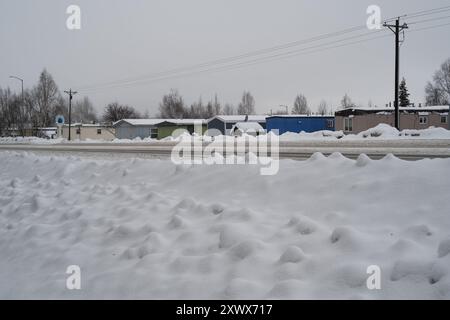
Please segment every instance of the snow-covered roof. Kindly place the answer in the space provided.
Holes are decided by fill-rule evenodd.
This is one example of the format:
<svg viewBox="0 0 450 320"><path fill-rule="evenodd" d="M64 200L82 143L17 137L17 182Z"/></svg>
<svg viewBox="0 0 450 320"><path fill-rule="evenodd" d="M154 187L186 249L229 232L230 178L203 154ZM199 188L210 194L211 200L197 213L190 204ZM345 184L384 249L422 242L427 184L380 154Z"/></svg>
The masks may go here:
<svg viewBox="0 0 450 320"><path fill-rule="evenodd" d="M263 127L257 122L238 122L232 127L231 131L233 132L236 129L238 129L242 131L243 132L251 131L256 132L260 132L264 131Z"/></svg>
<svg viewBox="0 0 450 320"><path fill-rule="evenodd" d="M125 122L131 125L155 125L163 122L167 120L165 119L121 119L121 120L114 122L113 125L114 126L118 125L120 123Z"/></svg>
<svg viewBox="0 0 450 320"><path fill-rule="evenodd" d="M267 118L300 118L298 117L307 118L327 118L334 117L334 115L320 115L314 114L310 115L304 114L299 114L295 115L277 115L267 116Z"/></svg>
<svg viewBox="0 0 450 320"><path fill-rule="evenodd" d="M355 108L351 108L343 109L336 111L335 115L339 115L358 114L375 113L380 114L386 114L395 112L395 107L357 107ZM400 107L399 110L401 112L409 112L413 113L420 112L449 112L449 106L426 106L416 107L410 106L408 107Z"/></svg>
<svg viewBox="0 0 450 320"><path fill-rule="evenodd" d="M233 122L231 123L238 122L245 122L247 116L245 115L218 115L208 120L208 122L212 121L214 119L218 119L224 122ZM267 117L266 115L248 115L248 117L247 121L254 122L265 122Z"/></svg>
<svg viewBox="0 0 450 320"><path fill-rule="evenodd" d="M410 107L399 107L400 112L401 111L435 111L439 110L443 111L447 111L449 110L449 106L430 106L414 107L408 106ZM394 107L358 107L356 108L350 108L347 110L352 110L371 111L395 111Z"/></svg>
<svg viewBox="0 0 450 320"><path fill-rule="evenodd" d="M198 124L202 124L206 123L206 119L123 119L114 123L113 126L117 126L119 123L124 122L134 126L156 125L166 122L172 123L177 125Z"/></svg>
<svg viewBox="0 0 450 320"><path fill-rule="evenodd" d="M165 121L179 125L188 124L205 124L206 122L206 120L204 119L166 119Z"/></svg>
<svg viewBox="0 0 450 320"><path fill-rule="evenodd" d="M94 123L96 124L89 123L85 123L77 122L75 123L71 123L71 127L81 126L82 127L106 127L109 126L101 123ZM63 127L67 127L70 125L67 123L63 125L65 126Z"/></svg>

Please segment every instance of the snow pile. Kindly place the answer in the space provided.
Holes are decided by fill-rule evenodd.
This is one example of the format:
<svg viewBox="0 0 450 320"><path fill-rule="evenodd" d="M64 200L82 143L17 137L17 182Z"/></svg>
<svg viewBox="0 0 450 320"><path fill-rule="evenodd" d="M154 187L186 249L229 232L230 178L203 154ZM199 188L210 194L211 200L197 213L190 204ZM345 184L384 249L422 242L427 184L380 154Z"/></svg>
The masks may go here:
<svg viewBox="0 0 450 320"><path fill-rule="evenodd" d="M29 144L55 144L65 142L65 139L60 138L54 139L48 139L30 136L31 137L0 137L0 144L20 144L24 143Z"/></svg>
<svg viewBox="0 0 450 320"><path fill-rule="evenodd" d="M385 124L380 124L375 127L362 132L358 134L358 138L382 138L384 139L389 138L394 139L399 137L400 136L400 132L395 128L389 125Z"/></svg>
<svg viewBox="0 0 450 320"><path fill-rule="evenodd" d="M442 159L408 162L389 156L375 162L363 155L355 162L336 153L327 158L318 153L306 161L282 160L278 176L261 176L257 166L205 166L175 166L170 161L137 159L108 159L98 155L84 158L1 151L0 179L0 298L70 298L245 299L275 298L298 299L321 298L402 299L415 298L450 299L450 204L448 200L450 159ZM66 268L77 264L81 269L81 290L66 290ZM381 290L367 290L367 267L374 264L381 268Z"/></svg>
<svg viewBox="0 0 450 320"><path fill-rule="evenodd" d="M405 137L419 137L427 139L450 139L450 130L448 130L443 128L429 127L431 128L420 130L413 130L409 129L403 130L400 134Z"/></svg>
<svg viewBox="0 0 450 320"><path fill-rule="evenodd" d="M349 134L345 135L343 131L333 131L325 130L308 133L303 131L299 133L288 132L280 135L279 138L281 142L296 142L312 140L315 141L360 140L375 139L381 140L410 139L450 139L450 130L439 128L431 127L427 129L419 130L406 129L400 132L396 129L386 124L380 124L375 127L362 132L358 134ZM175 142L191 140L208 142L215 141L239 141L239 139L250 139L255 135L242 134L242 136L221 135L212 137L205 135L190 134L185 132L175 137L169 136L160 140L149 138L151 137L143 138L138 137L134 139L97 140L93 139L81 140L75 139L71 141L62 138L52 139L46 139L34 137L13 137L0 138L0 144L15 144L19 143L40 144L77 143L125 143L151 143L159 141ZM275 135L270 131L269 133L260 135L256 137L259 141L267 140L269 135Z"/></svg>
<svg viewBox="0 0 450 320"><path fill-rule="evenodd" d="M358 139L365 139L369 138L382 139L450 139L450 130L442 128L430 127L426 129L416 130L410 129L406 129L399 132L397 129L386 124L380 124L375 127L362 132L356 135L346 135L343 139L353 140Z"/></svg>
<svg viewBox="0 0 450 320"><path fill-rule="evenodd" d="M280 141L292 141L313 140L322 140L326 139L327 140L331 139L333 140L340 139L344 137L344 133L341 131L336 131L322 130L324 131L319 131L308 133L303 131L299 133L287 132L283 134L280 135Z"/></svg>

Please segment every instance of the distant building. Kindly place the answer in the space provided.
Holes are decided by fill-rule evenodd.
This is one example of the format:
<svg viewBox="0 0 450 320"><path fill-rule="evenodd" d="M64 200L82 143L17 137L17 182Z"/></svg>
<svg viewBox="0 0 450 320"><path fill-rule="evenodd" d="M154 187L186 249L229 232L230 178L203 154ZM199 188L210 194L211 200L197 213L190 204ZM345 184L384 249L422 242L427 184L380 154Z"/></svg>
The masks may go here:
<svg viewBox="0 0 450 320"><path fill-rule="evenodd" d="M102 124L96 123L98 124L72 123L70 130L71 140L85 140L89 139L94 140L111 140L115 139L115 130L110 126ZM68 139L69 135L69 124L64 124L61 129L61 133L62 137Z"/></svg>
<svg viewBox="0 0 450 320"><path fill-rule="evenodd" d="M306 115L278 115L276 116L271 116L267 117L267 132L278 130L278 134L283 134L287 132L297 133L304 132L314 132L324 130L335 131L335 120L334 116Z"/></svg>
<svg viewBox="0 0 450 320"><path fill-rule="evenodd" d="M230 131L230 134L236 136L241 136L244 134L246 134L254 136L258 136L266 133L264 128L257 122L239 122L234 125Z"/></svg>
<svg viewBox="0 0 450 320"><path fill-rule="evenodd" d="M117 121L113 125L117 139L133 139L138 138L145 139L143 138L161 139L173 135L176 130L184 130L190 134L195 133L201 135L206 131L206 121L203 119L125 119Z"/></svg>
<svg viewBox="0 0 450 320"><path fill-rule="evenodd" d="M39 128L36 135L44 138L53 139L57 137L57 127L46 127L44 128Z"/></svg>
<svg viewBox="0 0 450 320"><path fill-rule="evenodd" d="M232 128L239 122L254 122L259 123L264 130L266 127L266 117L268 116L262 115L219 115L212 118L207 121L208 135L218 135L219 131L223 135L230 135ZM218 133L214 133L213 131L214 130Z"/></svg>
<svg viewBox="0 0 450 320"><path fill-rule="evenodd" d="M356 134L376 126L381 123L387 124L393 127L395 126L395 116L393 107L388 107L384 108L352 108L340 110L335 113L336 129L349 133ZM424 107L400 107L400 130L407 129L425 129L431 126L438 127L449 128L448 118L449 106L428 106Z"/></svg>

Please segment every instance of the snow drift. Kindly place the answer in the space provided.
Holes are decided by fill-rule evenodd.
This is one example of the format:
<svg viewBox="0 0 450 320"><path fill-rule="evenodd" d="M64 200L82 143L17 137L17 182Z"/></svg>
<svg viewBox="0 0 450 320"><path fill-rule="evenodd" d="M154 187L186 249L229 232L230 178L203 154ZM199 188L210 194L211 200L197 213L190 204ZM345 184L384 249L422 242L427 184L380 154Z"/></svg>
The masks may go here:
<svg viewBox="0 0 450 320"><path fill-rule="evenodd" d="M450 159L442 159L407 162L390 156L374 162L363 155L356 161L334 154L328 158L318 153L306 161L282 160L278 176L261 176L256 166L173 166L170 161L138 159L109 159L100 155L86 157L46 156L23 152L0 152L0 298L49 298L76 299L80 298L221 299L312 299L407 299L411 298L450 299L450 204L448 200ZM77 264L81 269L81 290L66 290L66 267ZM381 267L381 290L367 290L367 268L370 264Z"/></svg>

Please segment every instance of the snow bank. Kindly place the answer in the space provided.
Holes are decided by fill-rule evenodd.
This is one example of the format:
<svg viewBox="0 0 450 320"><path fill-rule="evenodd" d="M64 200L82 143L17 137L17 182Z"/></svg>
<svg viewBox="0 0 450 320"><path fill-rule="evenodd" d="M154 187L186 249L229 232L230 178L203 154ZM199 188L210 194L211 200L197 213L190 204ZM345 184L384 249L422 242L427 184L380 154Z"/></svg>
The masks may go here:
<svg viewBox="0 0 450 320"><path fill-rule="evenodd" d="M330 131L326 130L309 133L305 132L295 133L289 132L279 135L280 141L290 142L311 140L315 141L344 140L360 140L375 139L384 140L407 139L450 139L450 130L432 127L421 130L415 130L407 129L400 132L396 129L386 124L380 124L375 127L358 134L350 134L346 135L341 131ZM235 141L241 139L250 139L267 140L269 135L274 135L270 132L266 135L261 135L255 138L246 134L239 137L219 135L214 137L208 136L200 136L196 134L191 135L184 133L176 137L170 136L160 140L149 138L122 139L106 140L95 140L93 139L68 141L62 138L54 139L47 139L32 137L0 138L0 144L13 144L20 143L43 144L74 143L147 143L151 143L157 141L163 141L174 142L192 140L208 142L215 141Z"/></svg>
<svg viewBox="0 0 450 320"><path fill-rule="evenodd" d="M364 139L368 138L389 139L405 139L403 138L412 139L450 139L450 130L442 128L431 127L426 129L418 130L406 129L399 132L397 129L386 124L380 124L375 127L368 130L362 132L356 135L348 135L343 138L346 139Z"/></svg>
<svg viewBox="0 0 450 320"><path fill-rule="evenodd" d="M20 143L41 144L54 144L61 143L65 141L66 140L61 138L53 139L48 139L36 137L0 137L0 144L16 144Z"/></svg>
<svg viewBox="0 0 450 320"><path fill-rule="evenodd" d="M262 177L255 166L175 166L169 161L136 159L108 159L97 156L84 158L1 151L0 159L0 298L71 298L236 299L280 298L285 299L321 298L402 299L417 298L450 299L450 204L448 200L450 159L442 159L407 162L390 156L374 162L363 155L355 162L336 154L328 158L316 153L309 161L282 160L279 175ZM66 290L66 269L70 264L81 267L81 290ZM381 290L367 290L367 268L370 264L381 267Z"/></svg>

